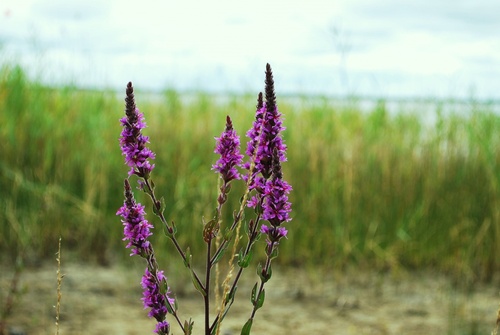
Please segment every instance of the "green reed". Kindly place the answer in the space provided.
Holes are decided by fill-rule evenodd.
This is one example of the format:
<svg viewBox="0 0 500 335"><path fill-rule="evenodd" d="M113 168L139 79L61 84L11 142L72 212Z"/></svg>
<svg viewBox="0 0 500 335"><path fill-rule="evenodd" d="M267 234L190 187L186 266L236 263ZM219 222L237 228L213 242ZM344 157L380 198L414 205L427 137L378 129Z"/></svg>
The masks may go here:
<svg viewBox="0 0 500 335"><path fill-rule="evenodd" d="M500 181L500 116L487 107L471 102L467 110L459 113L442 113L446 103L435 102L435 122L427 122L417 110L390 114L383 101L370 111L362 111L354 101L342 106L327 99L304 97L278 100L280 111L284 113L287 127L284 137L289 149L284 175L294 187L291 197L294 217L287 240L282 243L279 263L293 265L319 265L341 267L351 263L380 268L432 266L456 274L488 279L500 265ZM0 219L0 250L4 258L14 259L20 253L28 259L37 260L52 256L60 235L77 258L107 262L123 257L122 227L115 214L122 201L122 177L127 170L119 151L120 118L125 107L121 96L111 91L85 91L72 86L53 88L28 80L22 68L5 65L0 71ZM159 96L139 91L135 93L149 122L145 134L151 137L151 149L158 155L154 163L163 168L154 171L158 194L165 197L167 219L176 221L181 244L190 246L194 254L203 247L199 237L188 232L200 230L200 217L210 215L216 203L217 177L210 169L217 157L213 152L215 141L211 139L223 130L226 115L230 113L236 130L243 136L254 115L256 96L237 95L220 98L202 92L187 96L168 89ZM171 252L160 232L152 236L159 256Z"/></svg>

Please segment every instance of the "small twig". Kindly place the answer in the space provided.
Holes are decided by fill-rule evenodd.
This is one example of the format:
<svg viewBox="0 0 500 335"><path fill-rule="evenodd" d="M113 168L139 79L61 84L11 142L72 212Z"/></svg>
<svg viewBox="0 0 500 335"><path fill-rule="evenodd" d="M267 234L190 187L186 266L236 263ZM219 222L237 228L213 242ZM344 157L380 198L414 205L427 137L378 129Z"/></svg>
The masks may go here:
<svg viewBox="0 0 500 335"><path fill-rule="evenodd" d="M56 260L57 262L57 303L55 307L56 309L56 315L55 320L56 330L55 334L58 335L59 333L60 310L60 304L62 295L61 291L62 281L65 275L61 273L61 238L60 236L59 240L57 256Z"/></svg>

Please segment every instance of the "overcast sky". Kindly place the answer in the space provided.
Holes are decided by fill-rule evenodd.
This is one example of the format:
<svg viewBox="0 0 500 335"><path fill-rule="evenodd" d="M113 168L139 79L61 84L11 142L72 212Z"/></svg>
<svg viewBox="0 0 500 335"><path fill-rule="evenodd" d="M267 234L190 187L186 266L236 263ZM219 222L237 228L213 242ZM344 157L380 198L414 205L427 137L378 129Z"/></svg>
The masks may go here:
<svg viewBox="0 0 500 335"><path fill-rule="evenodd" d="M41 74L45 80L59 82L74 82L79 85L121 88L130 80L143 89L162 89L166 88L256 92L263 88L265 63L269 62L273 67L278 93L315 93L337 95L351 94L384 97L410 97L415 96L500 98L500 1L488 0L465 1L457 0L423 1L372 0L246 1L178 1L58 0L52 1L30 0L3 0L0 4L0 61L18 61L27 66L34 75Z"/></svg>

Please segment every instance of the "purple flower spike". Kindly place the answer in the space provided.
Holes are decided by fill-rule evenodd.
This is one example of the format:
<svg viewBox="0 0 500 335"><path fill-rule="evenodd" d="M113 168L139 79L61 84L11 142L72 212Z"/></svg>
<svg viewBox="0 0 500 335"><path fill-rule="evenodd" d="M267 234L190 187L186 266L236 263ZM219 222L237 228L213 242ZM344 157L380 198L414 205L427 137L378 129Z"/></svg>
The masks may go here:
<svg viewBox="0 0 500 335"><path fill-rule="evenodd" d="M232 122L229 116L227 116L225 130L220 137L216 138L217 144L214 152L221 155L220 159L212 167L212 169L221 174L222 179L227 183L234 179L240 179L240 176L235 166L241 166L243 156L240 152L240 140L236 132L233 128Z"/></svg>
<svg viewBox="0 0 500 335"><path fill-rule="evenodd" d="M260 92L258 96L258 100L255 118L252 128L246 134L249 139L247 145L246 154L252 160L255 154L255 151L258 145L262 126L262 121L265 111L263 100L262 92ZM244 166L247 170L250 168L250 162L246 162Z"/></svg>
<svg viewBox="0 0 500 335"><path fill-rule="evenodd" d="M261 172L265 179L267 179L271 176L273 153L277 148L280 161L286 161L286 155L285 157L286 148L281 137L281 132L286 129L282 125L281 114L278 110L276 103L276 99L274 91L274 81L270 65L268 63L266 69L265 91L266 101L263 107L265 107L265 113L262 122L262 126L259 143L256 155L256 169Z"/></svg>
<svg viewBox="0 0 500 335"><path fill-rule="evenodd" d="M292 189L292 188L283 178L279 156L278 149L275 148L272 164L272 178L266 181L264 194L263 213L262 218L270 223L270 227L263 225L261 228L261 232L268 235L268 242L278 242L281 237L285 237L287 234L287 230L281 226L284 222L290 221L291 204L288 200L288 195Z"/></svg>
<svg viewBox="0 0 500 335"><path fill-rule="evenodd" d="M129 176L134 174L147 179L155 166L149 162L149 159L154 159L155 155L146 145L149 141L149 137L142 134L140 131L146 127L143 114L136 108L133 91L133 87L131 82L129 82L126 89L126 110L125 108L126 117L123 117L120 121L123 127L120 139L120 144L122 153L125 157L125 163L130 167Z"/></svg>
<svg viewBox="0 0 500 335"><path fill-rule="evenodd" d="M143 298L144 308L151 308L148 314L149 317L155 318L158 322L155 332L159 334L169 334L169 323L165 320L167 313L167 303L174 305L174 299L168 296L169 290L165 288L165 292L163 295L161 286L166 286L166 279L162 271L158 271L155 276L147 267L142 278L141 283L143 290Z"/></svg>
<svg viewBox="0 0 500 335"><path fill-rule="evenodd" d="M263 219L269 221L274 226L279 226L281 223L290 221L289 213L291 212L291 205L288 201L288 195L291 190L291 186L285 181L281 179L271 179L266 183L264 207Z"/></svg>
<svg viewBox="0 0 500 335"><path fill-rule="evenodd" d="M131 255L138 255L145 256L150 247L150 242L146 239L153 234L149 231L154 227L144 218L145 214L144 207L140 203L136 203L128 179L125 179L125 198L124 205L118 210L116 214L122 216L122 222L124 226L124 236L123 240L129 241L126 247L132 249Z"/></svg>
<svg viewBox="0 0 500 335"><path fill-rule="evenodd" d="M252 158L253 156L255 166L251 174L253 175L252 182L249 186L250 189L255 189L260 194L265 192L267 180L271 177L273 156L274 151L277 150L279 161L286 161L286 147L281 136L281 132L286 129L282 124L282 114L278 111L274 89L274 82L271 68L268 63L266 67L265 94L266 101L262 103L262 94L259 95L255 120L253 126L247 133L249 140L246 153ZM259 202L260 195L252 197L247 206L255 208ZM251 164L247 162L244 167L249 169Z"/></svg>

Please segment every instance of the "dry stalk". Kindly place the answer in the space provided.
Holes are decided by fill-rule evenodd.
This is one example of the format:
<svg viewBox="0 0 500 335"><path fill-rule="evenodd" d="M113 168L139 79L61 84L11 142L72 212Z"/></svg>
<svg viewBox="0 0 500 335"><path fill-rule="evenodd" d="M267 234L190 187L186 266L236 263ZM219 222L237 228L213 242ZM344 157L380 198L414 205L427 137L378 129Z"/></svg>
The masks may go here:
<svg viewBox="0 0 500 335"><path fill-rule="evenodd" d="M499 308L497 313L496 326L492 333L492 335L497 335L498 333L499 328L500 330L500 308Z"/></svg>
<svg viewBox="0 0 500 335"><path fill-rule="evenodd" d="M56 259L57 263L57 303L55 307L56 309L56 315L55 320L56 330L55 335L59 335L59 331L60 311L60 304L62 295L61 291L62 281L64 277L64 274L61 274L61 236L59 239L57 257Z"/></svg>

